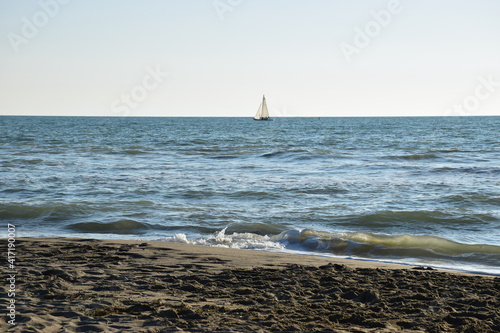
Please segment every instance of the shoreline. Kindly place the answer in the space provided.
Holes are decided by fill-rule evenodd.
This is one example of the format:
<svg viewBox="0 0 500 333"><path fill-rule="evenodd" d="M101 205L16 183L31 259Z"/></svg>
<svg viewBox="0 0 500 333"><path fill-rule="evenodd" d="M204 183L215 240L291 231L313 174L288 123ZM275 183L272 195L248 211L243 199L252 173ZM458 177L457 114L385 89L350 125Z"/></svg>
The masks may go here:
<svg viewBox="0 0 500 333"><path fill-rule="evenodd" d="M200 243L190 240L182 240L180 241L155 238L122 238L88 237L76 237L64 236L47 236L37 237L27 236L22 238L27 239L45 239L50 240L61 239L94 240L112 242L144 242L155 243L159 246L164 243L184 244L190 246L205 248L206 247L217 249L217 248L235 250L253 251L267 253L279 253L290 257L290 262L295 262L299 259L293 259L294 256L304 257L324 258L327 260L334 260L342 263L348 266L357 267L375 268L378 267L382 268L387 267L402 268L425 267L426 269L431 270L467 275L489 276L494 277L500 277L500 270L493 271L487 266L477 266L462 264L453 268L450 263L430 263L420 262L416 259L405 261L400 259L376 258L359 257L355 256L337 255L326 252L319 252L303 250L270 248L252 248L230 247ZM356 262L353 265L352 261Z"/></svg>
<svg viewBox="0 0 500 333"><path fill-rule="evenodd" d="M500 331L500 277L379 262L277 252L225 248L161 241L112 240L62 238L16 238L18 273L16 279L16 326L7 325L5 314L0 326L11 332L59 332L63 331L134 332L298 332L302 331L345 332L417 332L436 331L459 332L467 330L487 332Z"/></svg>

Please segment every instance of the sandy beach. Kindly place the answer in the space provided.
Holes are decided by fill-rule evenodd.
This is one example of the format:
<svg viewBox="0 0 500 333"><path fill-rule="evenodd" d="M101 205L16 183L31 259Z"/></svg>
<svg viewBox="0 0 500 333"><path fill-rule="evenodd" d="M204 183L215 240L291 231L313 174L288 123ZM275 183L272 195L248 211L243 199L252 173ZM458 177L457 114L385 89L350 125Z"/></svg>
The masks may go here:
<svg viewBox="0 0 500 333"><path fill-rule="evenodd" d="M240 250L155 241L128 241L58 238L21 238L16 240L17 259L15 325L9 325L5 308L0 330L11 332L496 332L500 331L500 277L438 271L421 267L402 266L370 262L247 250ZM8 294L2 293L2 303L9 304Z"/></svg>

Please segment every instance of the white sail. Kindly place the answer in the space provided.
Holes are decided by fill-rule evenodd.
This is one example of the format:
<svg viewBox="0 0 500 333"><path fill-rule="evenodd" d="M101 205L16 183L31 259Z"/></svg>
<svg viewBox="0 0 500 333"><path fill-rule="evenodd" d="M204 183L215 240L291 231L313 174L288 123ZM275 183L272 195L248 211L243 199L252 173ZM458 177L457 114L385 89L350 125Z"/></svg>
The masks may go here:
<svg viewBox="0 0 500 333"><path fill-rule="evenodd" d="M254 119L259 120L261 119L262 111L262 103L259 107L259 108L254 118Z"/></svg>
<svg viewBox="0 0 500 333"><path fill-rule="evenodd" d="M265 101L265 96L263 96L263 99L256 114L254 118L256 120L267 120L270 118L269 113L267 106L266 99Z"/></svg>
<svg viewBox="0 0 500 333"><path fill-rule="evenodd" d="M265 118L265 119L269 118L269 114L266 102L265 96L263 96L262 107L262 109L261 118Z"/></svg>

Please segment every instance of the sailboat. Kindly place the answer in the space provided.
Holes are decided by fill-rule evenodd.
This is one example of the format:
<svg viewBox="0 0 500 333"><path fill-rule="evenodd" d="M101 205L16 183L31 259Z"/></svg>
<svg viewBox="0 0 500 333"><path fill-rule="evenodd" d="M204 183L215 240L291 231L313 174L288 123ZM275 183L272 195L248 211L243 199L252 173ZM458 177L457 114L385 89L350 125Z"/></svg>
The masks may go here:
<svg viewBox="0 0 500 333"><path fill-rule="evenodd" d="M270 121L272 120L269 115L269 113L266 102L265 96L263 96L262 103L261 103L257 112L254 118L254 120L263 121Z"/></svg>

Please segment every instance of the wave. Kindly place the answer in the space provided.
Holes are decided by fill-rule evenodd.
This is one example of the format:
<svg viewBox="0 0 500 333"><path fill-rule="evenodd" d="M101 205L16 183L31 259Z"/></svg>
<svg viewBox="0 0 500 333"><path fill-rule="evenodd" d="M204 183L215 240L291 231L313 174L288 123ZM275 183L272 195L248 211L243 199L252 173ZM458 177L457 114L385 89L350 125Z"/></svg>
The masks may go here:
<svg viewBox="0 0 500 333"><path fill-rule="evenodd" d="M416 154L406 155L392 156L388 156L389 158L394 159L413 160L418 160L435 159L439 158L439 156L435 154L430 153L427 153L423 154Z"/></svg>
<svg viewBox="0 0 500 333"><path fill-rule="evenodd" d="M298 188L290 188L289 191L294 192L305 194L318 195L329 195L348 192L344 184L338 183L333 184L324 184L305 186Z"/></svg>
<svg viewBox="0 0 500 333"><path fill-rule="evenodd" d="M0 204L0 219L33 219L56 220L60 220L68 218L70 216L78 215L84 213L87 208L87 205L77 204L67 204L49 203L36 206L24 204L11 204L8 203L4 204Z"/></svg>
<svg viewBox="0 0 500 333"><path fill-rule="evenodd" d="M227 234L227 227L222 230L217 232L206 238L201 238L194 240L189 240L185 234L179 233L171 237L167 237L166 240L169 241L193 244L201 245L222 247L240 249L249 249L272 250L282 250L286 248L278 242L274 241L268 235L260 235L248 232Z"/></svg>
<svg viewBox="0 0 500 333"><path fill-rule="evenodd" d="M219 159L223 160L228 159L235 159L239 158L241 154L236 154L236 153L232 155L228 154L222 155L211 156L210 158L215 159Z"/></svg>
<svg viewBox="0 0 500 333"><path fill-rule="evenodd" d="M383 210L377 212L360 215L347 215L336 219L336 222L344 225L361 227L365 229L371 228L375 226L380 227L390 227L397 224L406 225L410 223L417 223L423 225L437 225L458 226L483 224L498 220L495 216L484 213L450 212L438 210L423 210L419 211L409 210L399 211Z"/></svg>
<svg viewBox="0 0 500 333"><path fill-rule="evenodd" d="M72 203L64 202L48 202L34 205L19 203L0 203L0 219L13 220L26 220L49 221L67 221L76 218L81 218L90 214L116 212L120 212L123 208L122 204L128 207L145 208L152 206L152 201L142 200L135 201L122 201L120 205L102 204L98 204L87 201L76 202ZM106 194L109 192L101 192ZM96 192L91 195L95 195Z"/></svg>
<svg viewBox="0 0 500 333"><path fill-rule="evenodd" d="M151 148L140 146L127 146L129 147L124 147L123 150L117 151L113 151L110 153L114 154L118 154L133 155L147 154L150 149Z"/></svg>
<svg viewBox="0 0 500 333"><path fill-rule="evenodd" d="M283 158L289 158L297 160L308 160L320 157L320 155L313 153L308 150L304 149L291 149L287 150L277 150L275 151L262 154L261 157L268 158L266 159L278 158L282 159Z"/></svg>
<svg viewBox="0 0 500 333"><path fill-rule="evenodd" d="M114 222L107 223L93 222L86 222L71 224L66 227L78 232L87 233L107 233L130 234L141 233L150 227L146 224L144 224L134 220L125 219Z"/></svg>
<svg viewBox="0 0 500 333"><path fill-rule="evenodd" d="M483 194L477 193L468 193L466 194L454 194L444 197L444 201L463 203L468 203L472 204L477 203L483 203L500 206L500 196L491 196Z"/></svg>
<svg viewBox="0 0 500 333"><path fill-rule="evenodd" d="M46 161L44 159L38 158L17 158L9 161L5 161L6 165L3 166L8 166L27 165L33 165L42 164Z"/></svg>
<svg viewBox="0 0 500 333"><path fill-rule="evenodd" d="M261 155L261 157L268 158L280 157L287 154L287 152L285 151L276 151L274 152L266 153Z"/></svg>
<svg viewBox="0 0 500 333"><path fill-rule="evenodd" d="M228 193L227 196L231 198L238 199L246 200L251 199L260 200L269 199L273 199L278 198L279 194L274 192L268 191L245 190L240 190L242 191L237 191L232 193Z"/></svg>
<svg viewBox="0 0 500 333"><path fill-rule="evenodd" d="M431 150L440 153L474 153L481 152L481 150L476 150L472 149L466 150L468 149L450 148L448 149L443 149Z"/></svg>
<svg viewBox="0 0 500 333"><path fill-rule="evenodd" d="M244 223L238 227L230 226L207 237L194 240L189 240L186 235L180 233L166 239L168 241L233 248L269 250L289 250L310 253L362 259L412 263L428 265L439 267L482 267L483 272L500 274L500 246L485 244L466 244L435 236L402 234L394 235L377 234L365 232L354 232L334 233L309 229L298 230L288 229L270 236L259 231L262 226L250 225L248 229ZM253 228L257 227L258 232L251 232ZM275 226L274 231L279 230L279 227ZM475 269L480 273L482 269Z"/></svg>
<svg viewBox="0 0 500 333"><path fill-rule="evenodd" d="M136 149L125 149L127 150L123 150L121 153L128 155L133 155L146 154L147 152L142 150Z"/></svg>
<svg viewBox="0 0 500 333"><path fill-rule="evenodd" d="M500 167L493 166L491 167L462 167L464 166L457 167L446 166L442 167L434 168L433 172L440 173L462 174L483 175L495 175L500 174Z"/></svg>
<svg viewBox="0 0 500 333"><path fill-rule="evenodd" d="M429 257L450 256L458 256L466 254L472 254L497 255L500 261L500 246L481 244L466 244L453 241L440 237L424 235L386 235L363 232L331 233L305 229L301 231L295 230L288 230L281 233L272 239L282 243L286 243L291 245L298 244L308 249L317 250L327 250L336 254L352 254L375 255L378 253L386 255L391 254L399 257L402 253L410 254L413 250L421 256L425 251Z"/></svg>

